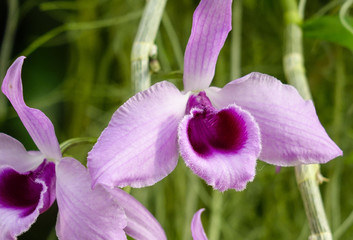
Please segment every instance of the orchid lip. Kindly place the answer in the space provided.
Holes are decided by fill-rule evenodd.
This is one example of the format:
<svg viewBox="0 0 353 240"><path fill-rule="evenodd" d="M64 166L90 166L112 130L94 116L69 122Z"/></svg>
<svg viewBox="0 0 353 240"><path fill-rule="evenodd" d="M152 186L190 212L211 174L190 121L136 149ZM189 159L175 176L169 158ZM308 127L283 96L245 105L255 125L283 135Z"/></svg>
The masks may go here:
<svg viewBox="0 0 353 240"><path fill-rule="evenodd" d="M207 108L203 109L196 109L192 110L193 116L189 123L187 131L190 143L194 150L200 155L205 157L211 155L215 152L230 153L237 153L247 141L246 127L246 123L241 117L236 115L232 112L227 110L216 111Z"/></svg>
<svg viewBox="0 0 353 240"><path fill-rule="evenodd" d="M30 215L36 208L38 204L40 199L40 195L43 188L42 184L35 182L35 176L33 176L32 172L23 174L21 174L10 168L7 168L0 172L0 206L3 207L20 211L22 213L20 215L23 217Z"/></svg>
<svg viewBox="0 0 353 240"><path fill-rule="evenodd" d="M260 130L252 115L235 104L231 104L226 107L219 110L212 107L208 107L200 108L196 107L192 109L189 115L185 116L179 127L179 138L180 152L187 166L197 175L202 178L210 185L220 191L224 191L228 189L243 190L248 182L252 181L255 175L256 160L261 150Z"/></svg>
<svg viewBox="0 0 353 240"><path fill-rule="evenodd" d="M0 207L3 208L12 209L19 212L19 217L25 217L31 214L39 207L39 211L42 212L46 211L51 205L55 198L54 194L55 178L55 163L47 162L45 158L44 161L35 170L21 173L9 167L2 168L0 171ZM43 194L43 201L41 199ZM44 202L40 204L41 200Z"/></svg>
<svg viewBox="0 0 353 240"><path fill-rule="evenodd" d="M236 153L245 143L247 139L246 124L240 115L236 114L232 111L225 109L218 111L214 108L210 100L203 90L199 94L190 96L186 108L186 113L191 113L192 117L188 125L187 132L190 143L194 150L196 152L200 155L205 157L210 155L214 152L231 153Z"/></svg>

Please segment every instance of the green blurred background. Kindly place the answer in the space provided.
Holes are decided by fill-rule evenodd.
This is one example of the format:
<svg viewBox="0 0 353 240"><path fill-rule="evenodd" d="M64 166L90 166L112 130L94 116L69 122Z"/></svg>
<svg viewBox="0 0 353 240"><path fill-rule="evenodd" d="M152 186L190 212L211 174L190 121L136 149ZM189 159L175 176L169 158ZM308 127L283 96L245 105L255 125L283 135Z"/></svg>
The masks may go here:
<svg viewBox="0 0 353 240"><path fill-rule="evenodd" d="M130 55L133 42L145 3L143 0L79 0L55 1L33 0L0 0L0 43L6 46L0 51L8 51L9 56L1 60L1 80L4 75L4 71L16 57L23 54L27 56L23 69L24 98L29 106L41 109L53 122L60 142L76 137L97 137L108 123L113 112L134 93L130 79ZM190 171L181 160L172 174L152 187L131 190L131 194L141 201L156 217L164 228L169 239L191 239L190 224L192 216L200 208L207 208L202 217L206 233L214 239L308 239L309 230L301 198L296 183L293 168L283 168L276 174L275 167L259 161L255 180L243 192L229 191L222 194L214 191ZM352 126L353 112L353 35L343 27L338 16L344 1L311 0L306 3L303 27L305 35L304 42L305 66L318 116L329 134L344 152L344 156L336 159L322 166L322 174L331 181L320 185L328 219L333 232L341 231L343 222L348 226L339 239L353 239L353 175L353 130ZM283 9L279 0L237 0L242 3L241 40L241 75L256 71L270 74L285 82L282 62L284 46L283 32L284 28ZM182 67L183 55L191 29L193 11L198 4L198 0L168 1L156 41L161 70L151 76L153 83L167 78L182 89ZM37 149L7 100L1 94L0 101L0 131L10 135L21 141L28 150ZM57 210L56 205L41 216L28 232L18 239L27 240L56 239L54 230ZM229 36L219 58L213 85L220 86L235 78L232 63L231 43L234 37ZM81 145L70 149L68 153L85 163L85 158L92 145ZM15 35L7 34L10 40L5 41L5 24L9 24ZM209 233L218 230L219 234ZM348 12L352 17L353 11Z"/></svg>

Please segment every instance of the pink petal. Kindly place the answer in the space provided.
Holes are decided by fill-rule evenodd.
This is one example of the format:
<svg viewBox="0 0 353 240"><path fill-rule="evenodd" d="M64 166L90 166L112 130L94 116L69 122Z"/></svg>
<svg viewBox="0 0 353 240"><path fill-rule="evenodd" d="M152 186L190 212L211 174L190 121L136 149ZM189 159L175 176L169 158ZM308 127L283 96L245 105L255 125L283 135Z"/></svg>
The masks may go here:
<svg viewBox="0 0 353 240"><path fill-rule="evenodd" d="M191 34L186 48L184 60L184 87L185 91L201 90L207 88L210 84L213 78L216 64L219 53L231 28L231 10L232 0L224 0L220 1L208 0L202 0L194 13Z"/></svg>
<svg viewBox="0 0 353 240"><path fill-rule="evenodd" d="M0 167L0 239L4 239L8 240L13 239L17 239L16 237L29 229L31 225L35 222L39 214L48 209L52 204L55 199L55 167L54 163L43 162L36 170L21 174L11 168L5 167Z"/></svg>
<svg viewBox="0 0 353 240"><path fill-rule="evenodd" d="M256 160L261 150L260 134L258 126L251 115L234 104L218 111L214 110L196 108L192 109L190 115L185 116L179 127L179 141L181 154L187 166L197 175L204 179L210 185L221 192L230 189L243 190L246 186L247 182L252 181L255 175Z"/></svg>
<svg viewBox="0 0 353 240"><path fill-rule="evenodd" d="M200 209L194 214L191 225L191 229L193 240L206 240L208 239L205 233L201 220L201 216L202 212L206 209Z"/></svg>
<svg viewBox="0 0 353 240"><path fill-rule="evenodd" d="M125 229L126 234L130 236L135 239L144 240L154 240L156 239L161 240L165 240L167 239L163 229L158 222L150 212L139 202L130 195L124 191L115 187L114 189L109 190L113 197L117 202L124 210L127 217L127 225Z"/></svg>
<svg viewBox="0 0 353 240"><path fill-rule="evenodd" d="M7 134L0 133L0 166L7 166L12 168L20 173L27 172L35 169L43 162L44 156L37 152L27 152L23 145L18 141L10 136L6 135Z"/></svg>
<svg viewBox="0 0 353 240"><path fill-rule="evenodd" d="M273 77L259 73L252 73L243 77L228 84L222 89L211 88L206 90L207 94L216 108L221 108L229 104L234 103L249 111L254 117L260 128L263 148L260 157L262 161L281 166L291 166L300 164L323 163L343 154L336 144L331 140L322 126L318 118L312 101L306 101L302 98L294 87L283 84Z"/></svg>
<svg viewBox="0 0 353 240"><path fill-rule="evenodd" d="M56 228L57 236L62 240L71 240L94 239L106 240L119 239L127 239L123 230L126 226L126 217L123 211L112 197L102 186L97 186L93 191L90 186L90 178L87 169L75 159L69 158L63 158L57 166L57 200L59 211Z"/></svg>
<svg viewBox="0 0 353 240"><path fill-rule="evenodd" d="M188 96L181 94L179 90L172 84L168 82L161 82L154 85L147 90L137 94L129 100L115 112L108 126L103 132L95 145L88 155L88 168L95 184L100 183L108 185L112 187L115 186L123 187L129 185L136 187L140 187L151 185L165 177L175 168L178 159L177 140L177 127L184 114Z"/></svg>
<svg viewBox="0 0 353 240"><path fill-rule="evenodd" d="M23 97L21 74L22 65L25 57L19 57L9 68L5 77L3 81L2 87L2 91L7 97L13 106L21 120L23 124L34 141L39 149L46 157L58 160L61 158L61 154L59 146L57 139L55 135L54 128L51 122L44 113L39 110L28 107L25 103Z"/></svg>

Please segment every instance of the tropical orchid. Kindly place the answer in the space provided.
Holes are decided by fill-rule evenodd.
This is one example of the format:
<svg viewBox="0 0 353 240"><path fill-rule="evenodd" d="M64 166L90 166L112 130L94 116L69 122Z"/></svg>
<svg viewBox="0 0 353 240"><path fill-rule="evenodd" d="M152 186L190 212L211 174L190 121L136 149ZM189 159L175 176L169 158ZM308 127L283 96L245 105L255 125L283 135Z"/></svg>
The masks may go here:
<svg viewBox="0 0 353 240"><path fill-rule="evenodd" d="M114 239L127 239L126 234L138 239L166 239L164 232L153 216L135 199L120 189L107 189L101 185L92 190L90 177L86 168L78 161L69 157L63 157L55 134L53 125L44 113L39 110L28 107L24 101L22 89L21 71L24 57L19 57L9 69L2 84L2 90L12 104L25 127L40 151L26 151L24 147L20 142L4 133L0 133L0 240L12 240L22 233L28 230L40 214L47 210L56 198L59 210L56 228L57 236L62 240L103 239L109 240Z"/></svg>
<svg viewBox="0 0 353 240"><path fill-rule="evenodd" d="M193 25L184 58L184 91L180 92L173 84L165 81L156 84L132 97L115 112L108 126L103 132L88 156L88 167L93 180L93 185L100 184L123 187L129 185L133 187L142 187L154 184L169 174L176 166L178 159L178 149L188 168L218 190L223 191L228 189L243 190L249 182L254 179L257 159L279 166L292 166L300 164L324 163L342 154L341 150L329 137L319 121L312 101L305 101L294 87L283 84L273 77L259 73L252 73L229 83L222 88L209 87L214 75L217 58L231 27L231 10L232 0L201 0L193 16Z"/></svg>

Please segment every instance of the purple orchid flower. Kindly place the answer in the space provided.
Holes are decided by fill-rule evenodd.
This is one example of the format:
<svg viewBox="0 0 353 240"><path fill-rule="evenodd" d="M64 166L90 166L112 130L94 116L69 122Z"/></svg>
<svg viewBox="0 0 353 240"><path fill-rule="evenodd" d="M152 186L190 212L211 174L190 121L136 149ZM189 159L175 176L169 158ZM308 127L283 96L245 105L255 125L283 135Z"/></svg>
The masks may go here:
<svg viewBox="0 0 353 240"><path fill-rule="evenodd" d="M83 165L73 158L63 157L55 134L53 125L44 113L37 109L29 108L25 103L23 98L21 73L24 57L19 57L9 69L2 84L2 90L14 107L20 118L39 150L27 152L20 142L4 133L0 133L0 240L12 240L22 233L28 230L40 214L48 209L56 198L59 210L56 228L57 236L62 240L103 239L109 240L114 239L127 239L126 234L138 239L150 240L155 239L166 239L163 229L152 215L135 199L120 189L107 189L101 185L92 190L88 171Z"/></svg>
<svg viewBox="0 0 353 240"><path fill-rule="evenodd" d="M95 184L100 183L110 186L123 186L141 187L151 185L168 175L176 166L178 159L178 148L186 164L195 173L216 189L223 191L230 189L243 190L254 177L257 158L268 163L280 166L292 166L300 164L324 163L342 154L341 150L329 137L319 121L312 101L305 101L292 86L285 85L273 77L259 73L252 73L229 83L222 88L209 87L214 75L217 58L231 27L231 10L232 0L215 1L211 0L202 0L194 13L191 35L187 45L184 60L184 91L180 92L174 85L166 81L160 82L132 97L115 112L108 126L103 132L88 156L88 168Z"/></svg>
<svg viewBox="0 0 353 240"><path fill-rule="evenodd" d="M208 239L204 230L201 220L201 216L202 212L206 209L199 209L194 215L191 224L191 229L193 240L208 240Z"/></svg>

